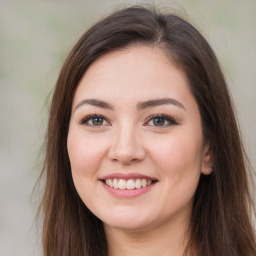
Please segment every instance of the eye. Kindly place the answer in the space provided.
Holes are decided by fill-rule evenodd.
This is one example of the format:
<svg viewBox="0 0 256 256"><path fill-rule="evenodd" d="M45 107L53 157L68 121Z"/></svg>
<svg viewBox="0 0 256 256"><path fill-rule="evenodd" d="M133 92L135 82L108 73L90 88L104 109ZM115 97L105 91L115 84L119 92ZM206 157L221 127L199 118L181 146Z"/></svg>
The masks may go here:
<svg viewBox="0 0 256 256"><path fill-rule="evenodd" d="M104 116L95 114L93 115L91 115L87 116L80 121L81 124L84 124L88 126L103 126L110 125L109 121L107 121L107 120Z"/></svg>
<svg viewBox="0 0 256 256"><path fill-rule="evenodd" d="M167 115L162 114L158 114L158 115L151 116L149 120L146 123L146 125L153 126L164 127L174 125L178 125L178 123L171 117Z"/></svg>

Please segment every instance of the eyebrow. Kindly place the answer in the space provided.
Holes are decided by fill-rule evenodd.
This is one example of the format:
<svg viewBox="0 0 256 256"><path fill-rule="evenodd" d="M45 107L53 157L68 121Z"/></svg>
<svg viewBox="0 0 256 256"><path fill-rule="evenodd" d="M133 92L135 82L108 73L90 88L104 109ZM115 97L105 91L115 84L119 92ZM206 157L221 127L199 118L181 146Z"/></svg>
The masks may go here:
<svg viewBox="0 0 256 256"><path fill-rule="evenodd" d="M91 105L102 108L113 110L115 108L112 105L108 103L101 100L95 99L85 99L83 100L76 105L75 110L83 105Z"/></svg>
<svg viewBox="0 0 256 256"><path fill-rule="evenodd" d="M162 99L157 99L149 100L144 102L140 102L137 104L137 108L138 110L142 110L146 108L153 107L161 105L170 104L181 108L185 110L186 110L183 104L180 102L172 98L160 98ZM96 99L84 99L76 105L75 110L83 105L91 105L102 108L112 110L114 110L114 106L104 101Z"/></svg>
<svg viewBox="0 0 256 256"><path fill-rule="evenodd" d="M180 102L172 98L164 98L160 99L156 99L150 100L144 102L138 103L137 108L140 110L142 110L149 107L153 107L161 105L169 104L174 105L183 109L186 110L183 104Z"/></svg>

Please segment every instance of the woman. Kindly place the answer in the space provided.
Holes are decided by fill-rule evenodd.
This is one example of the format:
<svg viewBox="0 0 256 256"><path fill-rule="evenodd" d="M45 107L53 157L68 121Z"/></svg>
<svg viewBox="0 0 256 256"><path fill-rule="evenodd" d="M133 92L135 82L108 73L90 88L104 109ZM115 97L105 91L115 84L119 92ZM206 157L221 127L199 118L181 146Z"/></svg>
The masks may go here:
<svg viewBox="0 0 256 256"><path fill-rule="evenodd" d="M114 13L100 21L85 33L75 45L64 64L57 82L52 101L46 143L46 154L44 170L46 177L45 191L40 208L44 217L43 226L43 245L44 255L91 255L147 255L242 256L256 255L255 237L249 213L253 206L249 191L245 156L226 84L217 60L209 45L199 32L187 22L172 14L163 14L141 7L131 7Z"/></svg>

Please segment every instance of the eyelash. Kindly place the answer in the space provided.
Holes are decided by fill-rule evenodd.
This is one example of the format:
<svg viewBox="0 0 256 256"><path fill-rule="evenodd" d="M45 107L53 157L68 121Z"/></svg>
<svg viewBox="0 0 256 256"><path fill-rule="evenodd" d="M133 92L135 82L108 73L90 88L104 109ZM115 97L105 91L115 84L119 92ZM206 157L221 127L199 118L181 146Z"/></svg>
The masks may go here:
<svg viewBox="0 0 256 256"><path fill-rule="evenodd" d="M166 125L167 124L158 126L157 125L153 125L151 126L160 127L164 127L174 125L178 125L178 122L173 118L167 115L163 114L155 114L157 115L153 115L149 117L147 122L144 124L148 125L146 124L156 119L161 119L165 122L166 121L169 123Z"/></svg>
<svg viewBox="0 0 256 256"><path fill-rule="evenodd" d="M147 126L149 122L154 120L157 119L162 119L165 123L167 120L168 124L160 125L150 125L148 126L163 127L174 125L179 125L179 123L173 118L167 115L163 114L157 114L149 117L147 121L145 122L144 126ZM102 115L96 114L91 114L93 115L89 115L82 119L79 123L83 125L91 126L95 127L99 126L99 127L104 125L105 124L96 125L92 123L93 124L89 124L90 121L93 121L93 119L100 119L104 122L110 123L108 119Z"/></svg>
<svg viewBox="0 0 256 256"><path fill-rule="evenodd" d="M89 126L93 126L95 127L98 125L90 124L89 125L89 121L92 121L94 119L101 119L104 121L102 122L107 121L109 124L109 122L103 115L95 114L91 114L93 115L89 115L84 118L80 121L80 124ZM99 125L97 126L101 126L103 125Z"/></svg>

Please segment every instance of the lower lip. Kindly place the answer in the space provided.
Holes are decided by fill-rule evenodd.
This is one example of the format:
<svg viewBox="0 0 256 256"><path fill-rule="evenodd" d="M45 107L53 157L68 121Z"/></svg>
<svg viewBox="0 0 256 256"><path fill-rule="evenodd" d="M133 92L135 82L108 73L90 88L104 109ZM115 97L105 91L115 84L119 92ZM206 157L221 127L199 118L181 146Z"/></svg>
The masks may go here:
<svg viewBox="0 0 256 256"><path fill-rule="evenodd" d="M102 183L104 188L111 194L114 196L122 198L131 198L139 196L151 190L156 183L152 183L152 184L145 187L140 188L136 189L130 189L132 190L126 189L122 190L120 189L116 189L111 187L107 185L102 181L100 182Z"/></svg>

